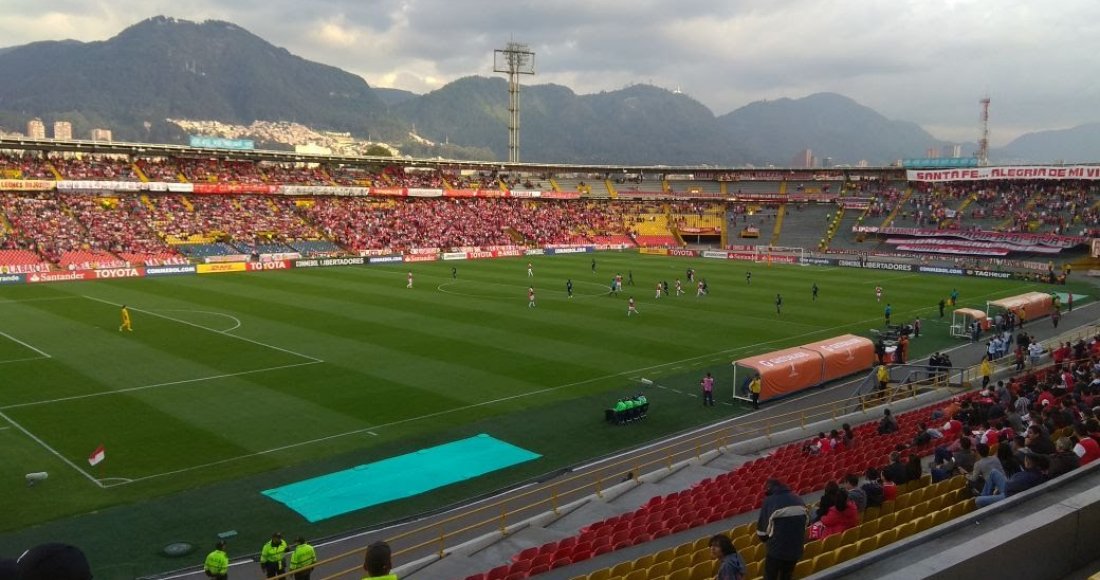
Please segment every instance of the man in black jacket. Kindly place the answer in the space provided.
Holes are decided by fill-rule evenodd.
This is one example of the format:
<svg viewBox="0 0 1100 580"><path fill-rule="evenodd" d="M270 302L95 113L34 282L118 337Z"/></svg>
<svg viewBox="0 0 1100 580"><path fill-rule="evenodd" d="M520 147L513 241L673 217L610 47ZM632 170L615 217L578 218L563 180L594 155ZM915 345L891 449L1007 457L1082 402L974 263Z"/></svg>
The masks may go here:
<svg viewBox="0 0 1100 580"><path fill-rule="evenodd" d="M766 555L764 567L764 580L791 580L795 566L802 556L808 519L808 512L802 499L781 482L770 478L765 484L765 497L757 523L757 533L761 541L766 544Z"/></svg>

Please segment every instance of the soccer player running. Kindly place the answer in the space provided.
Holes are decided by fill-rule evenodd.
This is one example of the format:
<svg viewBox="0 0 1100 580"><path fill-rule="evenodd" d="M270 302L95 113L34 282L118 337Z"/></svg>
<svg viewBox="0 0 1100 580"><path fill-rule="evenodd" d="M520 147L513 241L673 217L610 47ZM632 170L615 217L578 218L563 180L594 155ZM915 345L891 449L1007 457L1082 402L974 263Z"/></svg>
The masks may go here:
<svg viewBox="0 0 1100 580"><path fill-rule="evenodd" d="M662 293L662 285L659 281L656 285L656 289L655 298L658 299L661 297Z"/></svg>
<svg viewBox="0 0 1100 580"><path fill-rule="evenodd" d="M452 280L457 279L457 268L453 266L451 271L452 275Z"/></svg>
<svg viewBox="0 0 1100 580"><path fill-rule="evenodd" d="M677 296L681 296L685 293L683 289L681 280L680 279L676 279L675 283L676 293Z"/></svg>
<svg viewBox="0 0 1100 580"><path fill-rule="evenodd" d="M536 305L535 298L535 292L533 287L529 287L528 292L528 307L533 309Z"/></svg>
<svg viewBox="0 0 1100 580"><path fill-rule="evenodd" d="M412 289L413 287L413 274L410 270L407 274L407 283L406 288L408 289Z"/></svg>
<svg viewBox="0 0 1100 580"><path fill-rule="evenodd" d="M702 297L705 293L704 286L702 282L703 281L701 281L697 283L697 292L696 297Z"/></svg>
<svg viewBox="0 0 1100 580"><path fill-rule="evenodd" d="M781 294L777 293L776 296L775 303L777 315L781 314L782 301L782 297Z"/></svg>
<svg viewBox="0 0 1100 580"><path fill-rule="evenodd" d="M881 302L881 299L883 294L883 290L881 286L876 286L874 292L875 292L876 300L877 302Z"/></svg>
<svg viewBox="0 0 1100 580"><path fill-rule="evenodd" d="M818 296L819 288L815 281L812 286L812 301L815 303Z"/></svg>
<svg viewBox="0 0 1100 580"><path fill-rule="evenodd" d="M119 329L120 332L126 330L132 332L131 319L129 311L126 305L122 305L120 313L121 317L121 323Z"/></svg>
<svg viewBox="0 0 1100 580"><path fill-rule="evenodd" d="M527 265L527 276L529 277L533 277L533 265L530 261Z"/></svg>
<svg viewBox="0 0 1100 580"><path fill-rule="evenodd" d="M568 298L572 298L573 296L573 284L571 279L567 279L566 286L567 294Z"/></svg>
<svg viewBox="0 0 1100 580"><path fill-rule="evenodd" d="M747 285L751 285L752 274L751 271L746 271L746 281Z"/></svg>
<svg viewBox="0 0 1100 580"><path fill-rule="evenodd" d="M631 296L628 301L628 309L627 313L628 317L635 314L639 314L636 308L635 300L633 296Z"/></svg>

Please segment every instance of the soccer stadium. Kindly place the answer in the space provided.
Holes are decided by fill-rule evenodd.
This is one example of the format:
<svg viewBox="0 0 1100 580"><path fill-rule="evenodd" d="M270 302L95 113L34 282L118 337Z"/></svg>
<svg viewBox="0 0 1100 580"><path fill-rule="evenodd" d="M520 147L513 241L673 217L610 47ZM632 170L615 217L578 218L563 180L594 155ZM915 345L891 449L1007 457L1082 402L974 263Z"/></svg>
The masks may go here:
<svg viewBox="0 0 1100 580"><path fill-rule="evenodd" d="M1095 494L1100 371L1092 241L1100 229L1098 166L774 170L465 163L220 151L171 145L0 141L0 428L3 492L10 500L0 537L2 555L51 541L73 544L85 551L97 578L202 578L204 553L222 541L232 577L261 577L260 564L280 560L275 577L359 578L374 542L387 541L398 577L430 579L713 579L729 559L753 580L777 560L793 566L794 578L975 577L1059 578L1094 570ZM781 556L778 515L794 507L797 541ZM316 549L316 560L287 562L301 537ZM272 531L287 544L272 558Z"/></svg>

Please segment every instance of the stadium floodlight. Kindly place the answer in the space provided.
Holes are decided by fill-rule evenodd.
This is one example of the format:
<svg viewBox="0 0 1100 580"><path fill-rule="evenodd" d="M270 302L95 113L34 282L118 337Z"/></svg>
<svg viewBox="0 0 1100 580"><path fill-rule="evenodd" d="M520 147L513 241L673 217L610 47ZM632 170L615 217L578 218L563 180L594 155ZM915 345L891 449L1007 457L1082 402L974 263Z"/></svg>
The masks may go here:
<svg viewBox="0 0 1100 580"><path fill-rule="evenodd" d="M509 120L508 129L509 133L508 156L508 161L514 163L519 161L520 97L519 75L535 75L534 54L527 45L509 41L505 49L494 50L494 72L503 73L509 75Z"/></svg>

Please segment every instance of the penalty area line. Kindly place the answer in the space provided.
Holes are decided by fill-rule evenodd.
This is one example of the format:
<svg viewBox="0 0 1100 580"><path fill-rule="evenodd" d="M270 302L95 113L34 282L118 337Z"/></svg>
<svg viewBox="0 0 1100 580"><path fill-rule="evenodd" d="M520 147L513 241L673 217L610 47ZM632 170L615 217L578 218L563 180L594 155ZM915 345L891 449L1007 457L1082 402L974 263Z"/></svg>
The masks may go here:
<svg viewBox="0 0 1100 580"><path fill-rule="evenodd" d="M41 358L47 358L45 359L53 358L49 354L35 347L4 332L0 332L1 335L39 354ZM36 359L18 359L21 360L38 360ZM17 362L15 361L6 361L9 362Z"/></svg>

